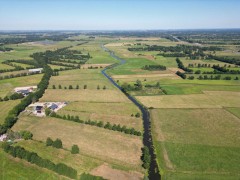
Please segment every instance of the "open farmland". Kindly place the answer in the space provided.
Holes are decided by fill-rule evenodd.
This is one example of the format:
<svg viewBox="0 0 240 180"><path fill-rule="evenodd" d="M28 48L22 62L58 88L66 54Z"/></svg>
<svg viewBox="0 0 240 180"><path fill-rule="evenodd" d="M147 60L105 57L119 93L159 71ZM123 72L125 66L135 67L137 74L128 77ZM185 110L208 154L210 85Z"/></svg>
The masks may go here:
<svg viewBox="0 0 240 180"><path fill-rule="evenodd" d="M78 70L73 70L65 71L58 73L60 74L59 76L55 76L51 78L49 88L52 88L53 85L55 85L57 89L60 84L64 90L64 86L65 87L69 88L69 85L72 85L74 89L75 89L77 85L79 85L79 89L83 89L84 85L87 85L87 87L86 91L90 89L91 90L96 90L98 85L101 89L105 86L106 88L111 90L114 89L112 85L108 81L101 73L101 70L97 69L76 69Z"/></svg>
<svg viewBox="0 0 240 180"><path fill-rule="evenodd" d="M239 178L239 165L240 155L239 157L240 144L239 135L240 119L223 109L157 109L151 110L151 114L154 128L153 133L155 134L154 139L157 150L158 161L162 170L164 173L164 177L169 178L178 179L178 174L182 174L180 179L191 177L196 177L216 179L220 178L222 176L223 179L229 177Z"/></svg>
<svg viewBox="0 0 240 180"><path fill-rule="evenodd" d="M56 174L52 172L38 167L29 163L27 163L23 160L17 159L12 157L4 152L2 151L4 150L0 149L0 157L1 161L0 172L1 176L0 177L3 179L19 179L19 178L23 179L27 179L30 177L36 179L42 180L47 179L66 179L68 178L60 177Z"/></svg>
<svg viewBox="0 0 240 180"><path fill-rule="evenodd" d="M139 111L133 104L125 102L117 103L113 102L113 103L108 102L102 103L104 102L85 102L82 101L78 102L71 102L65 107L58 112L61 115L66 115L70 114L71 115L78 116L83 120L95 120L100 121L100 120L106 123L109 122L112 124L118 124L125 125L128 127L133 127L138 130L142 131L142 123L141 118L136 118L135 115L136 113L140 113Z"/></svg>
<svg viewBox="0 0 240 180"><path fill-rule="evenodd" d="M12 107L16 106L19 102L19 100L10 100L8 101L0 102L0 124L3 124L4 122L5 117L9 114L8 113L12 108Z"/></svg>
<svg viewBox="0 0 240 180"><path fill-rule="evenodd" d="M81 150L81 154L99 159L103 161L106 161L111 164L118 166L128 167L130 170L132 166L140 170L140 161L139 157L141 153L141 149L142 143L140 138L136 136L127 135L120 133L99 128L67 121L53 118L42 118L26 116L21 116L17 123L14 127L13 130L17 131L22 130L29 130L33 133L34 139L44 141L49 137L54 139L59 138L62 140L64 148L70 149L73 144L77 144Z"/></svg>
<svg viewBox="0 0 240 180"><path fill-rule="evenodd" d="M38 75L27 76L15 78L0 80L0 97L2 97L2 98L12 92L13 92L15 87L30 86L36 86L40 81L42 77L42 74L38 74Z"/></svg>
<svg viewBox="0 0 240 180"><path fill-rule="evenodd" d="M240 96L240 92L221 92L209 91L205 91L204 94L181 95L177 95L157 96L137 96L137 99L142 102L145 106L149 107L160 108L211 108L232 107L240 107L240 102L239 100Z"/></svg>

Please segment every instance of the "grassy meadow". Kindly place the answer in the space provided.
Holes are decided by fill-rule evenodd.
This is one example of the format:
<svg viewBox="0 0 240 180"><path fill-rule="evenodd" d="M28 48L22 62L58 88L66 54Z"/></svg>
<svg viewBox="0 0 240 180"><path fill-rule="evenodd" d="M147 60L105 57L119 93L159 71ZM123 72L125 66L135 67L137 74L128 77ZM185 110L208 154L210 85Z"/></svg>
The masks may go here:
<svg viewBox="0 0 240 180"><path fill-rule="evenodd" d="M1 149L0 150L0 157L1 161L0 170L0 179L29 179L30 176L33 179L43 180L48 179L59 179L64 180L68 178L66 178L58 175L53 172L39 167L26 162L26 161L18 159L19 158L14 158L11 156L7 154Z"/></svg>

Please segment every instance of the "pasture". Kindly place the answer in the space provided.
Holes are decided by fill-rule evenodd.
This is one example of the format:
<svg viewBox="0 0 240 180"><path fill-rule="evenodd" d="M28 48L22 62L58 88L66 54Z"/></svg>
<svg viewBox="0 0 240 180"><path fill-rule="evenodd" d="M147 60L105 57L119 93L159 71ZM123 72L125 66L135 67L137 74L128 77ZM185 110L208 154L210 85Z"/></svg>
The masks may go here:
<svg viewBox="0 0 240 180"><path fill-rule="evenodd" d="M5 117L7 117L9 111L21 101L19 100L8 100L10 101L6 101L0 102L0 124L3 124L5 119Z"/></svg>
<svg viewBox="0 0 240 180"><path fill-rule="evenodd" d="M15 50L11 51L5 52L0 53L0 62L2 61L11 59L12 60L17 60L22 59L31 60L33 59L29 56L32 54L36 52L42 52L48 50L54 50L54 49L66 47L72 45L77 44L76 42L66 41L60 41L56 43L50 43L46 44L41 41L39 42L31 42L27 43L15 44L6 45L6 47L12 48Z"/></svg>
<svg viewBox="0 0 240 180"><path fill-rule="evenodd" d="M102 41L97 41L91 41L87 43L80 46L75 46L70 49L76 50L80 50L83 54L85 54L89 53L91 57L87 62L87 64L110 64L118 62L108 54L110 53L104 51L101 47Z"/></svg>
<svg viewBox="0 0 240 180"><path fill-rule="evenodd" d="M227 111L226 110L217 108L218 109L157 109L151 110L151 115L153 124L154 142L157 151L158 163L159 163L164 177L176 177L172 179L177 179L178 175L180 174L181 179L193 177L206 177L202 179L218 179L221 175L223 179L227 177L234 177L233 179L239 177L239 171L240 167L238 163L240 159L239 152L240 148L239 133L240 122L238 118Z"/></svg>
<svg viewBox="0 0 240 180"><path fill-rule="evenodd" d="M136 98L146 106L148 107L161 108L212 108L233 107L240 107L240 102L239 100L240 96L240 92L230 92L232 93L221 91L204 91L204 94L200 94L180 95L173 95L151 96L136 96Z"/></svg>
<svg viewBox="0 0 240 180"><path fill-rule="evenodd" d="M1 175L0 176L1 179L29 179L30 176L33 179L43 180L48 179L59 179L64 180L68 178L66 178L58 175L51 171L44 169L32 164L28 163L24 160L18 159L19 158L14 158L11 156L7 154L0 148L0 157L1 161L0 172Z"/></svg>

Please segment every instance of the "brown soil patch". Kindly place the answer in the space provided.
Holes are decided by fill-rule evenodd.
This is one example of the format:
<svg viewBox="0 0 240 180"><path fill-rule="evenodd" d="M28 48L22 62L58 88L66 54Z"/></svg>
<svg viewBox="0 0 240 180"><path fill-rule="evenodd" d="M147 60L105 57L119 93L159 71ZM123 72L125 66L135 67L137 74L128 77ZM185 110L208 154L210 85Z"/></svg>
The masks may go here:
<svg viewBox="0 0 240 180"><path fill-rule="evenodd" d="M126 180L138 180L143 179L143 174L136 172L126 172L121 170L113 169L106 164L102 164L102 165L94 169L89 173L96 176L100 176L104 178L104 179L113 180L121 180L119 179Z"/></svg>

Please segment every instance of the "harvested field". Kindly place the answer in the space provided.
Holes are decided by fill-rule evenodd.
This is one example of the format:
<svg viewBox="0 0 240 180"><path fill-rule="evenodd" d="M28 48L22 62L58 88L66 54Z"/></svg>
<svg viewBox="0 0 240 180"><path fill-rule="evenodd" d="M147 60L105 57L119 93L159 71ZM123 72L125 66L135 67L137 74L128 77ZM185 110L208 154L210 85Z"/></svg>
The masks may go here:
<svg viewBox="0 0 240 180"><path fill-rule="evenodd" d="M238 92L230 92L232 93L227 92L209 91L205 91L205 94L201 94L181 95L177 95L147 96L137 96L136 98L141 102L148 107L161 108L212 108L231 107L240 107L240 103L239 99L240 97L240 93Z"/></svg>
<svg viewBox="0 0 240 180"><path fill-rule="evenodd" d="M71 115L78 116L83 120L89 120L87 119L107 122L111 122L109 123L116 124L125 125L128 127L133 127L141 131L142 129L142 122L141 118L131 117L132 113L134 115L139 112L140 113L139 109L138 109L131 103L110 103L88 102L71 102L65 107L59 111L58 110L58 114L65 115Z"/></svg>
<svg viewBox="0 0 240 180"><path fill-rule="evenodd" d="M77 101L94 102L126 102L130 101L119 91L113 90L94 90L82 89L78 90L74 89L70 90L54 89L48 89L40 100L42 102L46 102L51 101L56 102L60 101L60 102L64 101L71 102Z"/></svg>
<svg viewBox="0 0 240 180"><path fill-rule="evenodd" d="M143 179L143 175L139 173L135 172L127 172L111 168L108 164L102 164L102 165L92 170L91 173L92 175L99 176L103 177L104 179L113 180L119 179L130 180L139 180Z"/></svg>
<svg viewBox="0 0 240 180"><path fill-rule="evenodd" d="M57 89L60 84L64 90L64 87L68 88L70 84L71 85L72 85L74 89L75 89L78 84L79 88L79 89L83 89L84 85L87 85L87 89L97 90L98 84L101 90L105 85L106 89L115 89L113 85L101 74L101 70L97 69L79 69L77 70L72 70L60 72L60 75L51 77L50 82L49 88L52 88L52 85L55 85Z"/></svg>
<svg viewBox="0 0 240 180"><path fill-rule="evenodd" d="M130 169L134 167L137 171L141 169L141 159L140 161L142 143L141 138L136 136L128 135L121 133L87 125L77 123L54 118L42 118L26 116L21 116L17 123L14 125L13 129L14 131L25 130L30 130L33 134L33 138L37 140L45 141L49 136L53 139L59 138L62 140L64 148L70 149L73 144L77 144L81 151L81 153L101 160L121 166L129 167Z"/></svg>

